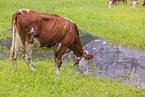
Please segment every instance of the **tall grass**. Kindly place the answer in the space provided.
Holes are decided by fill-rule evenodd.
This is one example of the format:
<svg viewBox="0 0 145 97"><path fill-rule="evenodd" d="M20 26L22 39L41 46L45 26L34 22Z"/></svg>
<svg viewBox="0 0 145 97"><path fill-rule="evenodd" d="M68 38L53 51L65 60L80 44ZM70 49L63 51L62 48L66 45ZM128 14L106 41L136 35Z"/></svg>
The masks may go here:
<svg viewBox="0 0 145 97"><path fill-rule="evenodd" d="M110 9L108 7L107 0L56 0L42 0L44 1L38 0L1 0L0 7L0 28L2 33L0 34L0 38L2 38L6 36L11 36L12 34L7 32L7 28L11 27L11 16L19 9L30 9L38 11L47 13L60 15L71 19L80 27L86 29L93 34L101 37L106 39L113 44L113 43L117 44L121 44L125 46L130 46L135 48L144 49L145 49L145 38L144 40L145 32L144 28L145 22L145 18L144 20L145 14L144 9L145 8L141 7L141 3L142 2L138 1L139 4L135 7L137 8L132 8L129 3L129 1L127 6L121 3L117 6L115 6Z"/></svg>
<svg viewBox="0 0 145 97"><path fill-rule="evenodd" d="M43 61L36 61L34 62L36 69L37 67L37 72L35 73L31 72L25 62L21 60L22 61L18 60L18 69L19 70L15 71L12 66L12 63L7 60L2 60L4 61L0 61L0 97L9 97L7 96L14 97L64 97L83 97L81 96L88 97L143 97L145 94L144 90L123 84L118 82L112 81L110 80L106 81L103 79L94 77L86 76L81 76L77 73L74 74L74 69L72 64L62 65L60 75L56 75L55 72L54 68L54 64L52 60L48 61L49 60Z"/></svg>

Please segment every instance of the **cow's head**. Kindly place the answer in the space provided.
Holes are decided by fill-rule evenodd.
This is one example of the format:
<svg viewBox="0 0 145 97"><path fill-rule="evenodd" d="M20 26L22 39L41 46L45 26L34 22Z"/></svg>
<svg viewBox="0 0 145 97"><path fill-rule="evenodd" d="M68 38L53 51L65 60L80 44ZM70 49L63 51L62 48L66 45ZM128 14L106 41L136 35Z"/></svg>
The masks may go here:
<svg viewBox="0 0 145 97"><path fill-rule="evenodd" d="M88 51L85 51L83 55L78 64L76 64L77 71L78 69L83 75L87 75L88 73L88 64L89 60L90 60L95 56L90 54L89 55Z"/></svg>

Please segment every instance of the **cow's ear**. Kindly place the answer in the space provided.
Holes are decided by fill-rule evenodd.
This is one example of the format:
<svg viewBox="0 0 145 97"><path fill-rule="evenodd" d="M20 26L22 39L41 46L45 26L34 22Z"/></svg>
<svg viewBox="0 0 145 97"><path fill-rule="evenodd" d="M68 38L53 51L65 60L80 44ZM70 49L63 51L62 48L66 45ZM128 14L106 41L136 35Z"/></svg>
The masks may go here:
<svg viewBox="0 0 145 97"><path fill-rule="evenodd" d="M84 56L86 60L87 58L88 62L90 60L95 56L91 54L88 54Z"/></svg>
<svg viewBox="0 0 145 97"><path fill-rule="evenodd" d="M86 55L90 53L88 51L84 51L84 55Z"/></svg>

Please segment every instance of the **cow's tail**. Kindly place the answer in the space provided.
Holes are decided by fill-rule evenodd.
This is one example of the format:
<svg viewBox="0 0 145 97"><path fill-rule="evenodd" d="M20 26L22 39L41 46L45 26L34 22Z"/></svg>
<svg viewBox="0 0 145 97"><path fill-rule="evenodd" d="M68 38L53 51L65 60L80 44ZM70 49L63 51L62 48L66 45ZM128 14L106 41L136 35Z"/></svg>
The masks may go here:
<svg viewBox="0 0 145 97"><path fill-rule="evenodd" d="M9 60L13 60L14 58L13 59L14 56L15 46L15 42L16 28L17 28L16 25L17 20L17 16L21 14L20 12L16 12L12 17L12 31L13 35L12 36L12 45L10 51L10 55Z"/></svg>

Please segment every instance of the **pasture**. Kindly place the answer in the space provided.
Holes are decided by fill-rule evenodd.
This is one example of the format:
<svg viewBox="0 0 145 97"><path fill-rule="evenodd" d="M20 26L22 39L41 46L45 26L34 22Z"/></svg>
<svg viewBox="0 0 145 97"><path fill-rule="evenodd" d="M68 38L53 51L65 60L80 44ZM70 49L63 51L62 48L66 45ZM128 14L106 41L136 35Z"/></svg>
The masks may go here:
<svg viewBox="0 0 145 97"><path fill-rule="evenodd" d="M64 64L61 69L61 71L62 71L60 75L56 75L55 73L53 60L38 61L38 60L34 62L35 65L37 69L36 73L31 72L25 62L21 60L22 61L18 60L19 66L17 71L14 70L11 65L13 64L7 60L3 61L0 61L0 77L1 75L0 84L0 96L3 97L9 97L7 96L14 97L21 97L19 96L26 97L67 97L65 96L72 97L106 97L110 96L113 97L143 97L144 94L145 96L145 92L141 89L127 85L123 84L118 81L119 82L109 80L105 82L105 79L87 76L82 76L78 74L74 74L74 71L73 64L67 64L65 68Z"/></svg>
<svg viewBox="0 0 145 97"><path fill-rule="evenodd" d="M138 0L138 4L136 8L132 8L128 2L127 6L121 3L117 6L113 6L110 10L106 0L48 0L0 0L0 39L2 39L12 35L11 31L8 30L11 26L11 18L14 13L19 9L31 9L36 11L59 15L65 17L69 18L75 22L81 29L86 30L92 34L96 36L96 35L105 39L109 42L113 44L121 44L125 46L129 46L143 50L145 49L145 39L144 41L145 30L143 29L145 24L145 16L144 12L145 8L141 7L141 2ZM64 96L76 97L74 96L80 97L84 96L85 97L103 97L107 96L116 97L143 97L145 94L145 90L124 84L122 84L119 80L117 81L106 80L104 79L91 76L82 76L78 74L74 74L73 64L71 63L66 64L66 66L62 63L61 72L60 76L55 74L54 64L53 60L34 60L34 65L37 69L36 73L31 72L26 64L23 60L18 60L18 70L16 71L13 69L12 64L8 59L4 60L0 60L0 78L1 76L0 83L1 87L0 88L0 96L8 97L6 96L14 97L24 96L33 97L43 97L47 96L58 97L66 97Z"/></svg>
<svg viewBox="0 0 145 97"><path fill-rule="evenodd" d="M85 0L54 0L56 1L48 0L43 0L43 2L38 0L30 0L32 1L26 0L1 0L0 7L0 31L4 33L0 33L0 38L4 38L4 37L12 34L7 32L7 28L11 28L11 16L19 9L30 9L42 12L44 12L52 14L56 14L65 17L69 18L72 20L80 27L87 30L93 34L106 39L111 43L124 45L125 46L130 46L136 48L145 49L145 45L144 47L145 42L144 38L145 32L144 28L145 20L144 21L145 14L144 10L145 10L141 5L141 0L137 0L139 4L135 7L137 8L132 8L129 3L129 0L127 6L121 3L117 6L113 6L110 10L108 7L109 7L107 2L109 1L105 0L89 0L91 1Z"/></svg>

